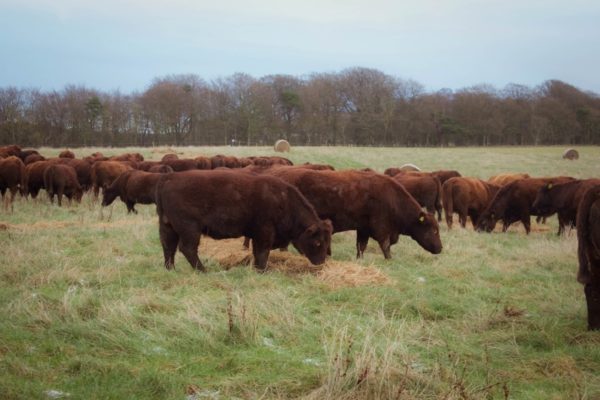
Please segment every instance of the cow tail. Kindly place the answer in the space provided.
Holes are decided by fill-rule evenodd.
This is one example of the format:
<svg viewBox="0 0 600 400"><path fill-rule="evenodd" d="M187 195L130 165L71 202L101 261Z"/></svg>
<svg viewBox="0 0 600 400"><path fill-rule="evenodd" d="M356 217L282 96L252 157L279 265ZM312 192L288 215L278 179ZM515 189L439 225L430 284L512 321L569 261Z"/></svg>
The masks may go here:
<svg viewBox="0 0 600 400"><path fill-rule="evenodd" d="M28 175L24 164L22 164L20 170L20 190L21 196L26 198L28 194Z"/></svg>
<svg viewBox="0 0 600 400"><path fill-rule="evenodd" d="M449 229L451 226L451 224L447 222L452 220L453 212L453 197L452 193L453 191L453 187L452 182L446 181L442 187L442 200L445 216Z"/></svg>
<svg viewBox="0 0 600 400"><path fill-rule="evenodd" d="M160 174L162 175L159 179L156 185L154 194L156 206L156 210L159 217L159 223L161 223L160 219L163 218L164 209L163 206L163 200L161 195L163 191L163 188L167 179L170 173L168 174Z"/></svg>
<svg viewBox="0 0 600 400"><path fill-rule="evenodd" d="M577 228L578 248L578 254L579 268L577 278L578 281L583 284L589 283L591 278L590 269L590 262L588 258L588 246L592 245L587 240L589 236L589 212L593 202L597 200L600 193L600 186L595 186L586 192L578 206L576 228Z"/></svg>

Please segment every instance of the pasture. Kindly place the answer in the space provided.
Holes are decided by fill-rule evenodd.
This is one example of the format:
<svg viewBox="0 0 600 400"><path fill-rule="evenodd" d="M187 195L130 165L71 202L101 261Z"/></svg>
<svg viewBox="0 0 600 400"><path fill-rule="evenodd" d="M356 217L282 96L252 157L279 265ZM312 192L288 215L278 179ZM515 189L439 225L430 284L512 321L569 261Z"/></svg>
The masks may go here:
<svg viewBox="0 0 600 400"><path fill-rule="evenodd" d="M534 224L528 237L519 223L504 233L481 234L455 225L451 232L441 223L442 254L431 255L405 235L392 248L392 260L386 260L372 239L363 259L355 260L355 233L340 233L333 236L331 266L298 269L272 268L262 275L239 263L244 259L241 239L221 243L203 238L199 255L209 272L205 275L194 272L179 251L175 258L176 271L165 271L154 206L137 205L140 214L127 214L125 205L119 201L104 209L86 193L81 204L61 208L48 202L43 192L36 201L16 200L13 212L0 211L0 399L31 399L61 396L76 399L530 399L600 399L600 332L588 332L583 288L577 282L576 232L558 238L556 216L545 225ZM379 171L411 161L425 170L456 169L466 176L485 178L502 172L526 172L533 176L600 177L600 147L581 147L579 161L562 161L563 147L489 148L401 148L305 147L283 154L294 162L329 163L338 169L371 167ZM276 155L271 148L189 147L175 149L181 156L225 154L237 156ZM107 155L139 150L147 159L161 159L165 148L107 149L72 149L79 158L98 150ZM42 155L55 156L61 150L41 148ZM351 279L344 279L344 265L352 266ZM272 251L271 258L294 256Z"/></svg>

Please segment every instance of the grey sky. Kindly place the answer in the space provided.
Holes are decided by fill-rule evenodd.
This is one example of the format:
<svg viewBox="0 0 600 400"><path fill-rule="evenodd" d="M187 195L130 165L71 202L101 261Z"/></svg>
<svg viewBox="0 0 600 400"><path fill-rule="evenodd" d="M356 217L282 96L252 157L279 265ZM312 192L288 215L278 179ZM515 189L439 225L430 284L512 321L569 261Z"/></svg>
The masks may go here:
<svg viewBox="0 0 600 400"><path fill-rule="evenodd" d="M484 83L500 87L511 82L534 86L548 79L558 79L600 94L600 1L438 1L428 0L416 2L373 0L235 1L79 0L0 0L0 86L39 87L43 89L59 89L70 82L104 90L119 89L123 91L142 90L156 77L169 74L194 73L208 80L241 71L258 77L270 74L306 75L315 72L336 72L352 66L371 67L401 78L417 80L431 90L447 87L454 89Z"/></svg>

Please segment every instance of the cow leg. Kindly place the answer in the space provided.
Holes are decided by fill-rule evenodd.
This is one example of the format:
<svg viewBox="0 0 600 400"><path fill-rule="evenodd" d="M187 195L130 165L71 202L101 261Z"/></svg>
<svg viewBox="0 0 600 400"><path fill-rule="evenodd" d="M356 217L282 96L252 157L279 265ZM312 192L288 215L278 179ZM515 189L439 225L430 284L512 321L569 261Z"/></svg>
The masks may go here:
<svg viewBox="0 0 600 400"><path fill-rule="evenodd" d="M459 213L459 220L461 227L465 228L466 227L467 219L467 214L468 216L467 210L460 210Z"/></svg>
<svg viewBox="0 0 600 400"><path fill-rule="evenodd" d="M59 188L58 191L57 195L58 199L58 203L59 207L62 207L62 198L64 193L64 188Z"/></svg>
<svg viewBox="0 0 600 400"><path fill-rule="evenodd" d="M250 238L246 236L245 238L244 236L244 240L243 245L244 249L249 249L250 242Z"/></svg>
<svg viewBox="0 0 600 400"><path fill-rule="evenodd" d="M451 212L447 212L447 210L445 214L446 222L448 229L451 229L453 224L453 213Z"/></svg>
<svg viewBox="0 0 600 400"><path fill-rule="evenodd" d="M380 247L384 255L385 259L391 259L391 253L390 246L391 248L390 240L389 236L386 236L385 238L377 240Z"/></svg>
<svg viewBox="0 0 600 400"><path fill-rule="evenodd" d="M529 215L526 215L521 218L521 222L522 222L525 228L526 232L526 234L529 234L531 229L531 219Z"/></svg>
<svg viewBox="0 0 600 400"><path fill-rule="evenodd" d="M584 291L586 298L587 307L588 313L588 330L600 330L600 281L596 281L589 283L584 286Z"/></svg>
<svg viewBox="0 0 600 400"><path fill-rule="evenodd" d="M159 231L161 243L163 248L164 258L164 264L167 270L174 269L174 258L179 240L179 236L176 232L171 225L161 222L159 225Z"/></svg>
<svg viewBox="0 0 600 400"><path fill-rule="evenodd" d="M93 185L93 190L94 200L97 200L99 195L99 186L95 181Z"/></svg>
<svg viewBox="0 0 600 400"><path fill-rule="evenodd" d="M198 256L198 250L200 238L200 233L194 229L190 228L181 233L180 236L179 249L184 255L193 268L198 271L203 272L207 272L205 268L200 260Z"/></svg>
<svg viewBox="0 0 600 400"><path fill-rule="evenodd" d="M274 239L275 235L274 230L267 226L263 226L260 231L256 233L252 239L252 248L254 259L254 265L259 271L264 272L267 267L267 263L269 255Z"/></svg>
<svg viewBox="0 0 600 400"><path fill-rule="evenodd" d="M128 201L125 202L127 207L128 213L134 212L132 213L138 214L137 210L135 210L134 205L135 207L135 202L132 202L128 200Z"/></svg>
<svg viewBox="0 0 600 400"><path fill-rule="evenodd" d="M356 245L357 253L356 258L363 258L364 252L367 246L369 238L369 234L364 231L359 229L357 232Z"/></svg>

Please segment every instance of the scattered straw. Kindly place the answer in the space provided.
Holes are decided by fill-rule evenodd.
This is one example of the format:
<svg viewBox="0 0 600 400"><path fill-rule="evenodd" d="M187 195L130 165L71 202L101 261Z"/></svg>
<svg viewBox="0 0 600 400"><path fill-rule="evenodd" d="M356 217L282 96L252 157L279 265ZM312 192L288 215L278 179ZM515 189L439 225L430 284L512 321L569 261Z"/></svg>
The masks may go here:
<svg viewBox="0 0 600 400"><path fill-rule="evenodd" d="M268 262L268 269L290 274L312 274L332 288L345 287L352 287L368 285L384 285L391 282L390 278L374 266L362 266L351 262L337 261L329 259L325 264L317 266L311 264L307 258L288 251L272 250ZM251 265L253 258L251 251L243 248L241 239L215 240L204 237L201 240L200 255L214 260L226 269L241 265Z"/></svg>

